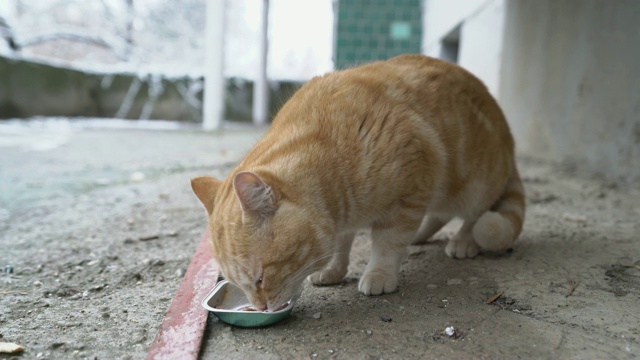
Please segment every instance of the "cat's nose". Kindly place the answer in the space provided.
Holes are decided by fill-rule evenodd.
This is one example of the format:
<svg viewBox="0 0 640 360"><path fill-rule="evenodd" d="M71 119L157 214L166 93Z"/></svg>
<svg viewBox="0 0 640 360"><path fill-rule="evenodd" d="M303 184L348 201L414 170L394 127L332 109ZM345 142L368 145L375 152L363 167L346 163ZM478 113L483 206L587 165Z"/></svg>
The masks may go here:
<svg viewBox="0 0 640 360"><path fill-rule="evenodd" d="M265 305L262 306L258 308L260 311L265 311L269 308Z"/></svg>

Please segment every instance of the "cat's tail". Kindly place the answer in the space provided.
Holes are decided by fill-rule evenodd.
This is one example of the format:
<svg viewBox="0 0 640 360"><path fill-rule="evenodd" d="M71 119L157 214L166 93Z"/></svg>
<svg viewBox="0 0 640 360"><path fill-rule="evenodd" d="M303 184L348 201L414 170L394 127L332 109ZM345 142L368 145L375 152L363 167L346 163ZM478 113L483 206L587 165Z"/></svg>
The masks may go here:
<svg viewBox="0 0 640 360"><path fill-rule="evenodd" d="M484 250L493 251L503 251L509 249L513 244L521 232L524 220L525 212L525 191L517 169L514 163L512 175L506 186L503 194L490 210L484 213L478 220L473 228L473 234L475 242Z"/></svg>

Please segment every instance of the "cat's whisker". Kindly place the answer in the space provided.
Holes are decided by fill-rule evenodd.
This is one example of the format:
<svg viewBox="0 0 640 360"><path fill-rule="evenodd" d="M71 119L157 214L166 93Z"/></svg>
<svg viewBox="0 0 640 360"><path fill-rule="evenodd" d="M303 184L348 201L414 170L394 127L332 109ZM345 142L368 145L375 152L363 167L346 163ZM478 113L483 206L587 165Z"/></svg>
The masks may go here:
<svg viewBox="0 0 640 360"><path fill-rule="evenodd" d="M296 283L312 274L307 274L307 270L319 262L327 258L331 258L343 253L341 252L335 252L330 254L321 256L306 264L302 268L298 270L291 276L289 278L285 284L283 284L283 288L287 288L291 285Z"/></svg>

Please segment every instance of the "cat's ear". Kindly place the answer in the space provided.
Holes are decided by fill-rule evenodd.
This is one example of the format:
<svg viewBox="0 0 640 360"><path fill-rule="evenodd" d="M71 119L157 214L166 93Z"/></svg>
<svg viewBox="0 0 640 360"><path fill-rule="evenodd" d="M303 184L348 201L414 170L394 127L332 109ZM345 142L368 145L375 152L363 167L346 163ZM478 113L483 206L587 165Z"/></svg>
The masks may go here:
<svg viewBox="0 0 640 360"><path fill-rule="evenodd" d="M261 218L268 217L274 214L276 210L275 197L271 188L262 181L262 179L252 172L240 172L235 177L233 183L236 195L241 205L244 212Z"/></svg>
<svg viewBox="0 0 640 360"><path fill-rule="evenodd" d="M203 177L199 177L191 179L191 186L193 191L198 198L207 210L208 214L212 214L214 202L217 191L220 184L220 181L214 178L205 176Z"/></svg>

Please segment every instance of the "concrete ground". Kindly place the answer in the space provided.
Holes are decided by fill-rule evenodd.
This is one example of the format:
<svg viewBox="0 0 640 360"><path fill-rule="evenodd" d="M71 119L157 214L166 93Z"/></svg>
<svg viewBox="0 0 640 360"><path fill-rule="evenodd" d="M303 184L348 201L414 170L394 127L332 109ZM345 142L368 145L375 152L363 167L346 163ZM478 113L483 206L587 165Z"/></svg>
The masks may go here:
<svg viewBox="0 0 640 360"><path fill-rule="evenodd" d="M412 248L402 270L399 293L369 298L357 292L357 279L363 270L368 252L368 234L362 233L354 248L349 275L340 286L320 288L308 284L289 319L265 329L236 329L210 319L202 356L207 359L284 358L388 359L395 358L640 358L640 184L624 184L579 176L570 168L524 156L518 159L529 198L524 232L511 253L501 256L482 255L472 260L453 260L446 257L442 240ZM58 121L0 122L0 341L19 343L27 349L20 358L58 358L139 359L145 356L205 228L205 214L189 188L190 177L206 174L223 177L260 136L263 130L237 128L210 135L194 129L162 130L112 128L113 122L72 122ZM453 231L455 223L438 236L444 239ZM454 337L443 332L448 326L456 328Z"/></svg>

